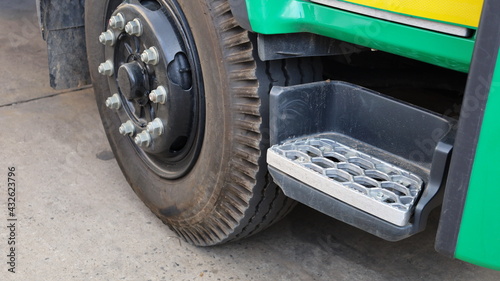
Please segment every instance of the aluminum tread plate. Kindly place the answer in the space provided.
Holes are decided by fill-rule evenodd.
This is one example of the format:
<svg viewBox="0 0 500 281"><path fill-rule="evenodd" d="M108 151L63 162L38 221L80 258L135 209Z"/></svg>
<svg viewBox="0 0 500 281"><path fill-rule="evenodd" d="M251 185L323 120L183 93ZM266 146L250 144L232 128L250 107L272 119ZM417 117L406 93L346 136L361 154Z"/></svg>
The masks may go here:
<svg viewBox="0 0 500 281"><path fill-rule="evenodd" d="M404 226L408 224L415 205L422 191L423 181L416 175L367 154L363 153L331 139L309 137L288 141L280 145L275 145L268 149L267 160L269 165L294 178L314 188L357 208L398 226Z"/></svg>

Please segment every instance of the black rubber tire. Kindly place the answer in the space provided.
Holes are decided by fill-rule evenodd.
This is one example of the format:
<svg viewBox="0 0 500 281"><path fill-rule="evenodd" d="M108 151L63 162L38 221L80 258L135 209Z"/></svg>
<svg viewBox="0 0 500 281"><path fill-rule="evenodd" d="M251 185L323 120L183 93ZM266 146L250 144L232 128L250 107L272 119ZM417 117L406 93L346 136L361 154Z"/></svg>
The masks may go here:
<svg viewBox="0 0 500 281"><path fill-rule="evenodd" d="M204 81L206 115L204 140L200 155L193 169L184 177L174 180L167 180L156 175L140 160L132 146L117 130L121 122L114 112L105 107L104 102L110 94L106 79L97 72L98 64L104 60L104 47L96 40L105 27L107 1L97 0L86 0L86 40L90 69L98 107L106 133L118 163L131 187L152 211L176 233L190 243L204 246L222 243L251 235L267 227L287 214L294 205L294 201L286 197L273 182L267 171L266 150L269 144L268 125L268 99L269 91L273 85L288 85L321 80L321 74L311 59L295 59L271 62L259 62L255 48L255 36L240 28L232 15L227 0L177 0L188 22L197 47Z"/></svg>

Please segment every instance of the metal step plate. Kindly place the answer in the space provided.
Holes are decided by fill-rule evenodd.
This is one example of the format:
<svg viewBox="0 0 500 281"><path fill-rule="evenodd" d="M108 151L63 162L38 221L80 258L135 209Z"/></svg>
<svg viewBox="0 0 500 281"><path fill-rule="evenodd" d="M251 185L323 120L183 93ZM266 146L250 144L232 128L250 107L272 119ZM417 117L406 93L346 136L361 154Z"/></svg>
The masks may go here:
<svg viewBox="0 0 500 281"><path fill-rule="evenodd" d="M275 145L268 149L267 160L269 165L314 188L357 208L398 226L403 226L407 225L422 189L423 181L418 176L395 166L330 139L310 137L288 141L281 145Z"/></svg>

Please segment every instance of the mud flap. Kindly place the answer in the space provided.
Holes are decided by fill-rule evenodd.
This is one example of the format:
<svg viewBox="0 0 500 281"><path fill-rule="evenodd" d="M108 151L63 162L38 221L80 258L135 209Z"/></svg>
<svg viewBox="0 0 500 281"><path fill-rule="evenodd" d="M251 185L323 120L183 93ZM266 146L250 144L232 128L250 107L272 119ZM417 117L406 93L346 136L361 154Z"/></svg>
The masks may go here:
<svg viewBox="0 0 500 281"><path fill-rule="evenodd" d="M84 26L84 4L85 0L37 0L37 9L41 27L43 39L46 40L48 49L48 60L50 76L50 84L53 89L63 89L80 87L91 83L90 74L88 68Z"/></svg>

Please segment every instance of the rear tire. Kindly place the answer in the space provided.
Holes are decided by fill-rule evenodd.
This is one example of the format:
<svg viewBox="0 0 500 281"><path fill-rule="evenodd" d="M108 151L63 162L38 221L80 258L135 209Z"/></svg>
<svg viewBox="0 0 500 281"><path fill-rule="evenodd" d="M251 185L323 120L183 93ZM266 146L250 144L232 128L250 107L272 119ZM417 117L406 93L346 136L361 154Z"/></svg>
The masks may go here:
<svg viewBox="0 0 500 281"><path fill-rule="evenodd" d="M193 131L193 139L202 140L197 151L194 143L193 160L184 173L170 178L152 168L146 159L159 156L136 145L130 136L122 136L117 129L124 121L123 116L105 106L106 99L113 94L111 90L118 78L114 80L97 73L98 65L107 60L105 47L96 39L107 27L107 22L121 1L86 0L86 29L88 58L98 107L109 142L120 167L133 190L158 217L187 242L202 246L213 245L249 236L267 227L287 214L294 205L294 201L286 197L273 182L267 171L266 150L269 145L268 95L272 85L290 85L321 79L319 70L305 79L301 73L312 73L304 69L317 70L316 64L309 59L297 59L269 62L260 62L255 48L255 35L250 34L238 25L232 15L227 0L177 0L142 1L142 5L161 4L164 14L173 14L180 22L178 27L194 42L180 42L188 46L191 63L199 61L199 69L191 65L193 82L199 74L200 80L195 118L199 129ZM168 172L170 160L159 163ZM139 1L131 4L140 6ZM119 70L117 63L115 73Z"/></svg>

